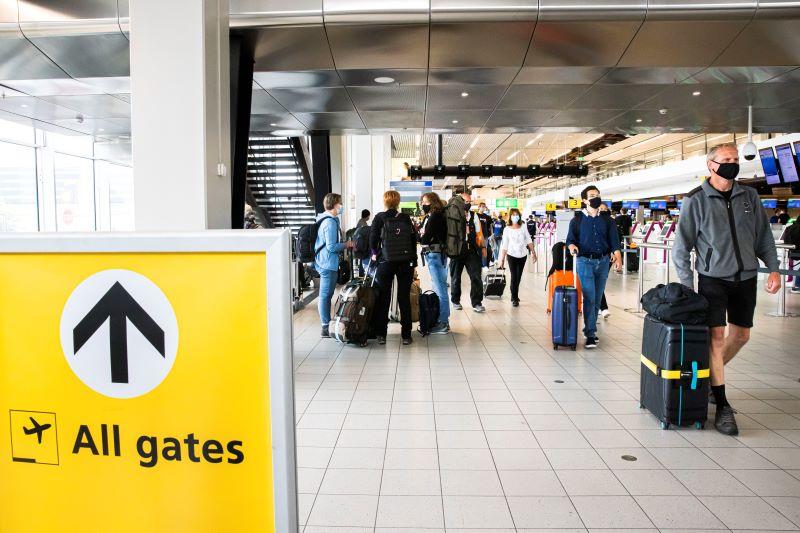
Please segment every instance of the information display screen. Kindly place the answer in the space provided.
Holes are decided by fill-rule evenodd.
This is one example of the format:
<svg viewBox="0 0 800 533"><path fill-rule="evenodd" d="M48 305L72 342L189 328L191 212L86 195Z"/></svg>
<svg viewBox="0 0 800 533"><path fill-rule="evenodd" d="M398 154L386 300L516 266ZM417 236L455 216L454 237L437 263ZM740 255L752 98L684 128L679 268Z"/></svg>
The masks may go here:
<svg viewBox="0 0 800 533"><path fill-rule="evenodd" d="M798 175L798 170L797 163L790 144L786 143L775 147L778 162L784 183L792 183L800 181L800 177Z"/></svg>
<svg viewBox="0 0 800 533"><path fill-rule="evenodd" d="M762 199L761 201L764 208L767 209L776 209L777 207L777 199Z"/></svg>
<svg viewBox="0 0 800 533"><path fill-rule="evenodd" d="M766 148L759 149L759 153L767 184L772 185L777 185L781 183L780 175L778 169L773 149L770 147Z"/></svg>
<svg viewBox="0 0 800 533"><path fill-rule="evenodd" d="M646 218L647 217L651 216L652 212L650 209L645 209L643 210L643 214Z"/></svg>
<svg viewBox="0 0 800 533"><path fill-rule="evenodd" d="M790 209L800 209L800 198L792 198L794 199L789 199L787 203L787 208Z"/></svg>
<svg viewBox="0 0 800 533"><path fill-rule="evenodd" d="M631 201L625 200L621 203L623 208L634 209L638 209L639 205L639 201Z"/></svg>
<svg viewBox="0 0 800 533"><path fill-rule="evenodd" d="M667 202L662 200L658 200L660 201L650 201L649 206L651 210L666 210L666 206Z"/></svg>
<svg viewBox="0 0 800 533"><path fill-rule="evenodd" d="M680 214L680 210L678 209L671 209L670 208L669 213L674 216L678 216Z"/></svg>

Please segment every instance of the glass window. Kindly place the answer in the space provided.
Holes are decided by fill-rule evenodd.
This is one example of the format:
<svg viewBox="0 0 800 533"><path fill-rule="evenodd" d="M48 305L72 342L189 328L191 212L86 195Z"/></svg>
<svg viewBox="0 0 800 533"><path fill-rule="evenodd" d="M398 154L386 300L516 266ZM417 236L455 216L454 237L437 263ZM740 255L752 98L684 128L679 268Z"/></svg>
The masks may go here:
<svg viewBox="0 0 800 533"><path fill-rule="evenodd" d="M33 232L38 231L37 182L35 149L8 143L0 142L0 231Z"/></svg>
<svg viewBox="0 0 800 533"><path fill-rule="evenodd" d="M34 129L31 125L19 123L7 120L0 120L0 140L4 140L29 144L33 144L35 140L34 133Z"/></svg>
<svg viewBox="0 0 800 533"><path fill-rule="evenodd" d="M64 135L51 132L46 132L46 141L48 148L57 152L87 157L92 157L94 145L93 137L89 135Z"/></svg>
<svg viewBox="0 0 800 533"><path fill-rule="evenodd" d="M98 183L104 183L106 187L97 187L104 192L98 195L99 199L98 211L103 220L100 228L115 231L134 231L134 192L132 167L113 164L103 161L95 161L95 175Z"/></svg>
<svg viewBox="0 0 800 533"><path fill-rule="evenodd" d="M94 181L92 160L57 153L54 157L55 174L56 226L57 231L91 231L95 229Z"/></svg>

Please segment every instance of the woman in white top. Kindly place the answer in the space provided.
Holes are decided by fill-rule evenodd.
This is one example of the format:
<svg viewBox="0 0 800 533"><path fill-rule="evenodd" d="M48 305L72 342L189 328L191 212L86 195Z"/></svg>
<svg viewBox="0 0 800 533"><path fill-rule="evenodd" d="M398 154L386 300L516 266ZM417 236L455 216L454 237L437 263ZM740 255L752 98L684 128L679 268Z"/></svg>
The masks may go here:
<svg viewBox="0 0 800 533"><path fill-rule="evenodd" d="M520 210L513 208L509 211L510 219L509 225L503 229L499 267L504 268L506 258L508 258L511 281L511 300L514 307L519 306L519 286L526 262L529 253L531 258L534 263L537 259L531 237L525 225L523 225Z"/></svg>

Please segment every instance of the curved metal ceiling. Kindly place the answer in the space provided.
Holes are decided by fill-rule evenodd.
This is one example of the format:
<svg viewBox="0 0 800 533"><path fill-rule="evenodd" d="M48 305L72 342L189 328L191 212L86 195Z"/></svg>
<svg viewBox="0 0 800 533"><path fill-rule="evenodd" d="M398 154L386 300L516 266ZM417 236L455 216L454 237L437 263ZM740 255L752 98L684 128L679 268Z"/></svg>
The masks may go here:
<svg viewBox="0 0 800 533"><path fill-rule="evenodd" d="M702 131L741 129L746 119L745 105L753 104L756 131L792 131L800 129L800 6L793 0L339 0L230 0L231 28L252 35L257 47L253 128L291 134L320 129L349 133L503 133L547 131L564 133ZM0 84L7 87L0 111L36 120L48 120L83 133L124 132L130 121L110 99L129 102L128 0L0 0ZM382 77L394 80L386 85L374 81Z"/></svg>

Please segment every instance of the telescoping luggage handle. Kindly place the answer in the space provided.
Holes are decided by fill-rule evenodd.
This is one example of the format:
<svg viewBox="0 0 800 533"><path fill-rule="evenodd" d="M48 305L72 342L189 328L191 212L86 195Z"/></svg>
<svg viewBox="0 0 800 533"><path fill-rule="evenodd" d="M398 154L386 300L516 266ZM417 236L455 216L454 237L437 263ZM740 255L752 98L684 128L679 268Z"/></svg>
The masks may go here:
<svg viewBox="0 0 800 533"><path fill-rule="evenodd" d="M573 257L573 285L577 291L578 286L577 279L578 281L577 270L577 254L570 252ZM567 246L565 242L562 252L563 257L562 258L562 265L566 270L566 256Z"/></svg>

